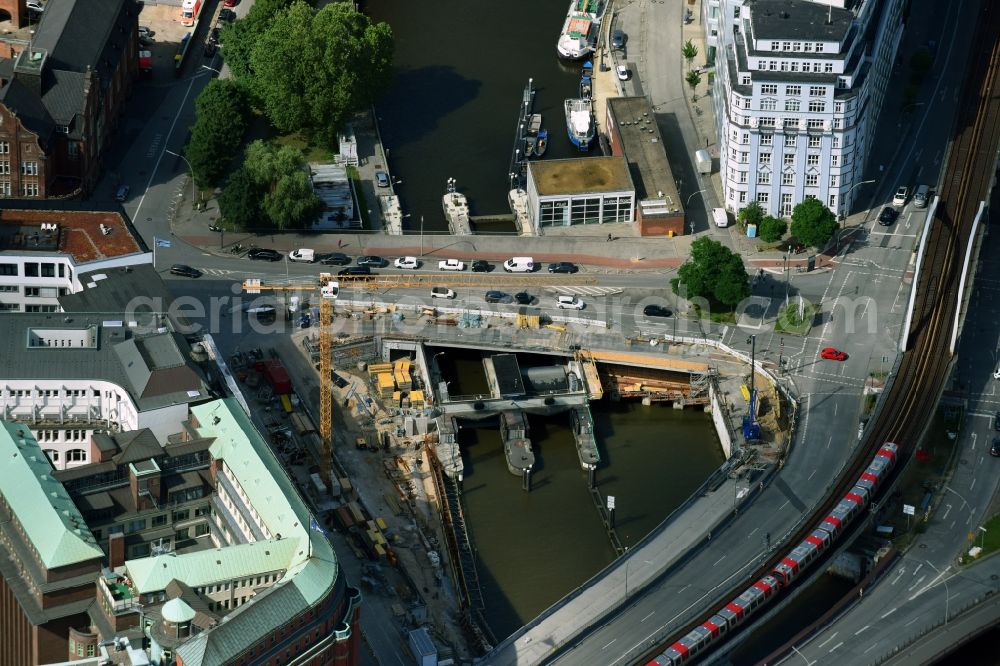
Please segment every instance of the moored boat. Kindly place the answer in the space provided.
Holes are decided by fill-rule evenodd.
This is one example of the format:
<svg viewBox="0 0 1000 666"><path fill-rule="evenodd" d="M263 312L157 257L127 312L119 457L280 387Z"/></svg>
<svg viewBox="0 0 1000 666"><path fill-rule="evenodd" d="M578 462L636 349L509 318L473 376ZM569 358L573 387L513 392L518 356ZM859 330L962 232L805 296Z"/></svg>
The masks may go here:
<svg viewBox="0 0 1000 666"><path fill-rule="evenodd" d="M543 156L547 148L548 134L547 130L539 130L536 141L534 151L536 156L541 157Z"/></svg>
<svg viewBox="0 0 1000 666"><path fill-rule="evenodd" d="M579 89L579 98L588 98L588 99L592 97L592 83L593 67L592 62L588 60L583 65Z"/></svg>
<svg viewBox="0 0 1000 666"><path fill-rule="evenodd" d="M595 130L591 99L568 99L564 102L568 136L571 142L582 151L588 151L595 135Z"/></svg>
<svg viewBox="0 0 1000 666"><path fill-rule="evenodd" d="M587 56L594 52L599 31L604 5L603 0L571 0L565 23L557 43L557 52L560 57L573 60L578 60Z"/></svg>

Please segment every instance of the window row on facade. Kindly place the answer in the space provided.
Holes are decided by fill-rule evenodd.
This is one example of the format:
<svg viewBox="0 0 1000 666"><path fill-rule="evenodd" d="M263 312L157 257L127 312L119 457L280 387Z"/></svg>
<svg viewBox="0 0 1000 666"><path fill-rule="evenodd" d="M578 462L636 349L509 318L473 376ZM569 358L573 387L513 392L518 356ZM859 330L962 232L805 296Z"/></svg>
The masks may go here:
<svg viewBox="0 0 1000 666"><path fill-rule="evenodd" d="M583 224L595 224L625 222L630 221L632 197L628 196L621 197L605 196L540 201L539 206L539 222L541 227L563 226Z"/></svg>

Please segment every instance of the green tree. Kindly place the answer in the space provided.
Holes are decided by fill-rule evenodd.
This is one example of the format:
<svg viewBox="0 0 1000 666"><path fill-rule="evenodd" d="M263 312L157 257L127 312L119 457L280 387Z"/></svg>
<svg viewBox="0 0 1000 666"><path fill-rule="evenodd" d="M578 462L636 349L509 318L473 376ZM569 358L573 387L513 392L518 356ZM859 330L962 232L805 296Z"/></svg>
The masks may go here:
<svg viewBox="0 0 1000 666"><path fill-rule="evenodd" d="M197 119L192 129L191 137L184 151L191 166L195 181L199 187L213 187L222 182L228 166L238 150L249 121L249 108L241 86L232 79L217 79L210 82L199 95L195 104Z"/></svg>
<svg viewBox="0 0 1000 666"><path fill-rule="evenodd" d="M688 84L691 88L695 99L697 99L697 96L695 92L697 87L701 82L701 75L697 71L691 70L686 74L685 79Z"/></svg>
<svg viewBox="0 0 1000 666"><path fill-rule="evenodd" d="M809 197L795 206L792 212L791 232L803 245L817 247L821 247L828 242L837 228L838 224L835 215L817 199Z"/></svg>
<svg viewBox="0 0 1000 666"><path fill-rule="evenodd" d="M752 201L738 211L737 220L744 225L760 225L765 216L765 211L757 201Z"/></svg>
<svg viewBox="0 0 1000 666"><path fill-rule="evenodd" d="M221 34L221 53L224 61L230 69L233 77L248 86L251 82L253 73L251 62L251 53L261 37L271 26L276 15L287 8L294 0L257 0L244 18L223 26Z"/></svg>
<svg viewBox="0 0 1000 666"><path fill-rule="evenodd" d="M694 58L698 55L698 49L690 39L682 46L682 55L685 59L690 70Z"/></svg>
<svg viewBox="0 0 1000 666"><path fill-rule="evenodd" d="M758 227L760 239L768 243L772 243L780 240L787 231L787 223L782 219L771 216L765 216L761 221Z"/></svg>
<svg viewBox="0 0 1000 666"><path fill-rule="evenodd" d="M686 290L688 297L700 297L729 306L734 306L750 294L749 279L740 256L719 242L703 236L691 244L691 257L678 270L679 281Z"/></svg>
<svg viewBox="0 0 1000 666"><path fill-rule="evenodd" d="M369 106L387 90L391 81L394 44L391 30L386 23L372 24L369 18L346 3L332 3L318 11L298 0L275 15L270 25L259 37L251 49L249 61L254 95L273 125L281 132L302 131L316 142L333 145L337 130L351 113Z"/></svg>
<svg viewBox="0 0 1000 666"><path fill-rule="evenodd" d="M321 210L322 204L312 189L301 151L288 146L277 147L256 140L247 147L243 169L259 193L259 206L263 211L267 223L281 230L306 228L313 223Z"/></svg>
<svg viewBox="0 0 1000 666"><path fill-rule="evenodd" d="M240 168L232 173L226 185L218 199L220 212L228 227L247 230L258 228L267 224L260 215L261 201L261 193L259 187L244 168Z"/></svg>

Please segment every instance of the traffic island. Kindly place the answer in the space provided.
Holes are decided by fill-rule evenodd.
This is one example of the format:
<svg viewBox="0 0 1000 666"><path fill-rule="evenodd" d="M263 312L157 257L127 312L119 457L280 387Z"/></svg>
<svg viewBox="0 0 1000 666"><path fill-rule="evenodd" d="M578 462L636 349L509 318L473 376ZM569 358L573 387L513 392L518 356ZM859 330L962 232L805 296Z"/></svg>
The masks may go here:
<svg viewBox="0 0 1000 666"><path fill-rule="evenodd" d="M775 324L775 332L804 337L810 332L818 309L815 305L800 299L799 303L791 303L779 309Z"/></svg>

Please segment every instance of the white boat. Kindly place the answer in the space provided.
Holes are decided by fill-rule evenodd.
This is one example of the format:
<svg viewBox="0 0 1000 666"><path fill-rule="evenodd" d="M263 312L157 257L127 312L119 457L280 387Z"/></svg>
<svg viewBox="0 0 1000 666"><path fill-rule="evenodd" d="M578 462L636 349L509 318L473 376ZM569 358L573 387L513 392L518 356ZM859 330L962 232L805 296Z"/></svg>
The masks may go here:
<svg viewBox="0 0 1000 666"><path fill-rule="evenodd" d="M594 52L604 7L604 0L571 0L565 23L557 43L557 52L560 57L572 60L582 59Z"/></svg>
<svg viewBox="0 0 1000 666"><path fill-rule="evenodd" d="M565 110L568 138L582 151L588 151L595 135L595 127L592 109L592 101L588 99L577 98L565 100Z"/></svg>

